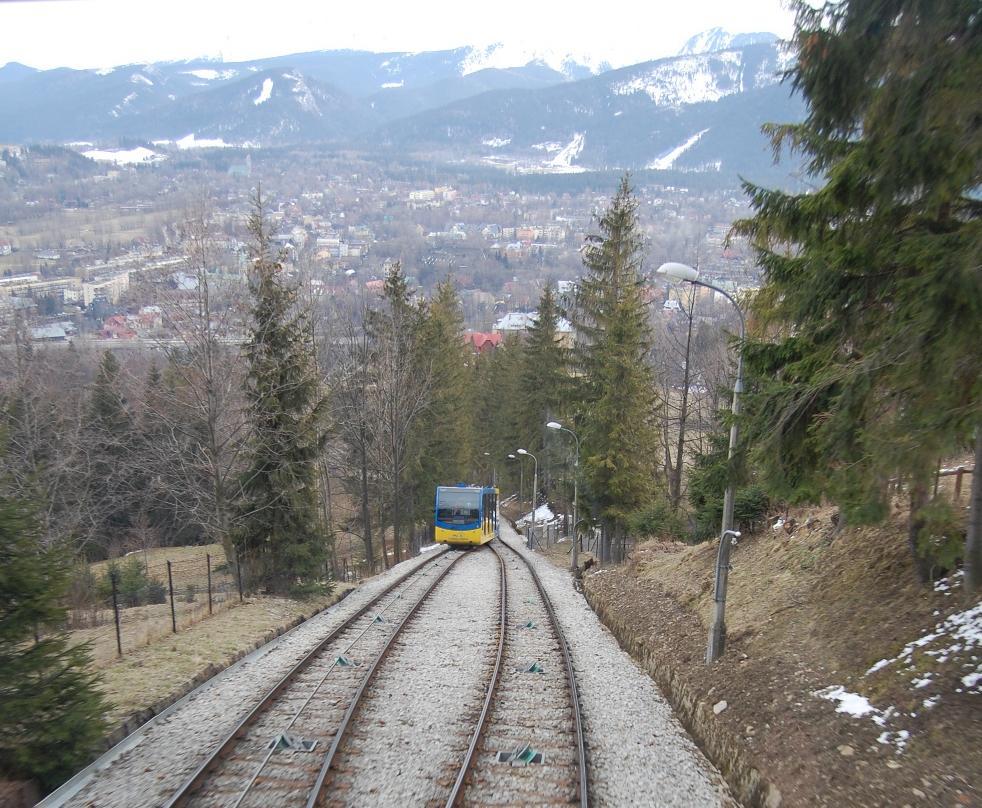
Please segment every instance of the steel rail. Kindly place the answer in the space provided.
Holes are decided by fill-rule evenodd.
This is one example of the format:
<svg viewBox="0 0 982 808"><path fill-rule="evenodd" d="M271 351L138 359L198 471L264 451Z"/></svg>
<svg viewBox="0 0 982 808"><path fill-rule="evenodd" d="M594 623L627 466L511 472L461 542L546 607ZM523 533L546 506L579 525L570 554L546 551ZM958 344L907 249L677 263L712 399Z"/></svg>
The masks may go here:
<svg viewBox="0 0 982 808"><path fill-rule="evenodd" d="M582 808L588 808L589 802L588 777L585 744L575 676L567 641L562 631L551 601L532 563L521 553L506 542L502 541L526 566L530 572L545 606L555 633L560 643L564 657L573 715L574 731L576 738L579 774L579 803Z"/></svg>
<svg viewBox="0 0 982 808"><path fill-rule="evenodd" d="M163 808L183 808L221 760L225 758L244 733L276 700L279 696L322 652L326 646L333 642L382 599L411 577L429 568L445 554L442 550L430 560L400 576L367 603L346 619L311 650L288 672L282 677L238 724L212 753L179 788ZM454 559L447 569L458 560Z"/></svg>
<svg viewBox="0 0 982 808"><path fill-rule="evenodd" d="M446 808L454 808L462 794L465 780L469 772L489 715L495 691L499 681L507 630L507 592L506 569L504 560L492 541L489 545L497 557L500 571L500 606L499 639L494 666L487 689L485 700L468 748L455 781L446 802Z"/></svg>
<svg viewBox="0 0 982 808"><path fill-rule="evenodd" d="M433 581L408 613L394 630L363 679L361 684L352 699L336 732L332 743L324 758L319 774L305 804L305 808L315 808L322 795L329 771L345 734L365 692L374 678L375 674L393 646L394 642L420 607L452 568L466 554L462 553L451 561Z"/></svg>

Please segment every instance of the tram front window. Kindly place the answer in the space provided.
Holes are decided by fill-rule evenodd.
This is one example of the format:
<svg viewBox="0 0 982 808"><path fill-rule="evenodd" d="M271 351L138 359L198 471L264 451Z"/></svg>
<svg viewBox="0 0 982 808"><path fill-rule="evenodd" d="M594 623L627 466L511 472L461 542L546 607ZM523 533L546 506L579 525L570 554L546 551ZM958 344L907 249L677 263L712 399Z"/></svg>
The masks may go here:
<svg viewBox="0 0 982 808"><path fill-rule="evenodd" d="M445 524L458 525L468 525L480 521L480 491L450 491L440 490L437 505L437 521Z"/></svg>

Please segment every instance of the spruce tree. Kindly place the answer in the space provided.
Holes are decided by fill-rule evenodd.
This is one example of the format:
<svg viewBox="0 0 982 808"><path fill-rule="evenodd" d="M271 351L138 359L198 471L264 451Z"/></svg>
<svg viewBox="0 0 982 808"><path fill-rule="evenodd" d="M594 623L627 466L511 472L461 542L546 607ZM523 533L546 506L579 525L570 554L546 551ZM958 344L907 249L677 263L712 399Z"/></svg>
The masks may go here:
<svg viewBox="0 0 982 808"><path fill-rule="evenodd" d="M922 580L930 574L931 558L922 516L936 460L968 445L982 421L982 395L977 332L982 313L982 278L978 270L982 228L982 207L976 194L982 180L982 97L977 90L982 71L982 41L977 4L951 0L928 4L904 0L876 5L849 0L819 7L798 3L796 41L800 57L790 77L809 105L803 124L769 127L776 146L786 145L805 154L812 174L825 182L815 193L789 193L746 184L755 216L737 226L755 245L766 281L753 306L756 323L767 338L747 345L745 356L760 382L746 403L749 432L770 490L788 500L834 499L851 522L875 521L887 516L890 478L906 483L910 498L909 544Z"/></svg>
<svg viewBox="0 0 982 808"><path fill-rule="evenodd" d="M106 730L103 717L106 706L89 669L90 657L87 645L70 646L63 628L66 617L64 602L68 589L69 571L66 556L58 547L43 545L35 506L27 500L11 496L0 492L0 778L35 779L46 789L54 788L88 762Z"/></svg>
<svg viewBox="0 0 982 808"><path fill-rule="evenodd" d="M284 592L311 585L322 575L325 547L318 510L317 461L324 441L323 412L326 406L314 362L307 313L298 305L296 288L285 276L272 250L271 233L264 215L262 197L257 197L248 227L254 240L249 286L252 297L252 322L250 338L245 350L247 362L246 393L251 431L245 469L240 478L241 494L235 540L236 552L249 573L251 585L263 585L268 591Z"/></svg>
<svg viewBox="0 0 982 808"><path fill-rule="evenodd" d="M417 451L419 462L417 477L417 512L425 518L432 520L433 498L436 486L469 480L474 472L474 418L473 361L464 339L463 318L459 299L451 279L447 278L438 285L434 298L430 302L420 331L419 360L429 376L431 389L427 411L417 422Z"/></svg>
<svg viewBox="0 0 982 808"><path fill-rule="evenodd" d="M643 297L641 268L643 243L637 217L637 204L625 176L609 207L599 219L601 234L595 245L584 253L585 274L579 284L570 315L577 339L572 359L577 381L576 399L581 442L581 459L592 499L606 525L609 537L622 540L629 516L644 506L651 496L654 467L653 387L648 360L652 339Z"/></svg>
<svg viewBox="0 0 982 808"><path fill-rule="evenodd" d="M101 360L91 390L83 435L86 455L85 483L85 495L80 504L84 508L93 552L103 558L111 546L124 540L132 526L138 505L129 471L134 443L134 424L124 395L121 378L121 366L111 351L106 350Z"/></svg>
<svg viewBox="0 0 982 808"><path fill-rule="evenodd" d="M519 440L521 446L544 460L546 421L562 419L560 414L568 395L569 377L566 352L557 333L560 317L560 313L552 286L547 284L540 299L536 319L527 332L523 351L519 391ZM544 461L543 468L547 469L550 465Z"/></svg>

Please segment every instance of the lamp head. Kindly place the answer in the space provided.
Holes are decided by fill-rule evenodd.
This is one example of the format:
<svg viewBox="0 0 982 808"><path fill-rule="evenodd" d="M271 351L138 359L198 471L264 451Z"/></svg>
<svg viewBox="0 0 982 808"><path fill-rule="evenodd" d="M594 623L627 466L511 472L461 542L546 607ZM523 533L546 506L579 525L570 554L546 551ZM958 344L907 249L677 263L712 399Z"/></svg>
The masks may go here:
<svg viewBox="0 0 982 808"><path fill-rule="evenodd" d="M699 271L688 265L676 262L665 262L656 270L656 274L665 276L674 280L682 281L697 282L699 275Z"/></svg>
<svg viewBox="0 0 982 808"><path fill-rule="evenodd" d="M517 452L520 455L526 455L529 453L524 449L518 449Z"/></svg>
<svg viewBox="0 0 982 808"><path fill-rule="evenodd" d="M517 459L515 454L511 453L510 453L506 456L510 459Z"/></svg>
<svg viewBox="0 0 982 808"><path fill-rule="evenodd" d="M546 427L554 430L558 430L562 428L561 424L555 421L551 421L546 423Z"/></svg>

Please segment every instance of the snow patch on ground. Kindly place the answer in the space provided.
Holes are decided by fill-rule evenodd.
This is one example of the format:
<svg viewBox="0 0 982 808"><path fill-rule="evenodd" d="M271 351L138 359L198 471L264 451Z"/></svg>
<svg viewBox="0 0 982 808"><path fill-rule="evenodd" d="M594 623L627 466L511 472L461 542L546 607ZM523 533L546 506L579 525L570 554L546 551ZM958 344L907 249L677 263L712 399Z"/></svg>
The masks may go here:
<svg viewBox="0 0 982 808"><path fill-rule="evenodd" d="M671 168L679 157L701 139L704 134L710 130L707 128L690 137L682 143L653 161L646 166L647 169L660 170L666 170Z"/></svg>
<svg viewBox="0 0 982 808"><path fill-rule="evenodd" d="M404 79L396 82L386 82L381 84L381 89L391 89L402 88L404 85Z"/></svg>
<svg viewBox="0 0 982 808"><path fill-rule="evenodd" d="M544 504L537 507L534 513L534 521L538 526L551 521L556 518L554 513L548 504ZM517 520L516 524L520 526L533 522L533 514L530 512Z"/></svg>
<svg viewBox="0 0 982 808"><path fill-rule="evenodd" d="M511 138L502 138L494 137L481 140L482 144L491 148L501 148L511 143Z"/></svg>
<svg viewBox="0 0 982 808"><path fill-rule="evenodd" d="M258 106L269 100L271 96L273 87L273 80L267 77L263 82L262 88L260 94L253 101L254 105Z"/></svg>
<svg viewBox="0 0 982 808"><path fill-rule="evenodd" d="M838 701L836 712L841 712L857 717L878 712L865 697L845 690L840 686L832 686L815 692L815 695L830 701Z"/></svg>
<svg viewBox="0 0 982 808"><path fill-rule="evenodd" d="M145 76L139 73L133 73L130 78L130 82L135 84L139 84L141 83L147 86L153 86L154 82Z"/></svg>

